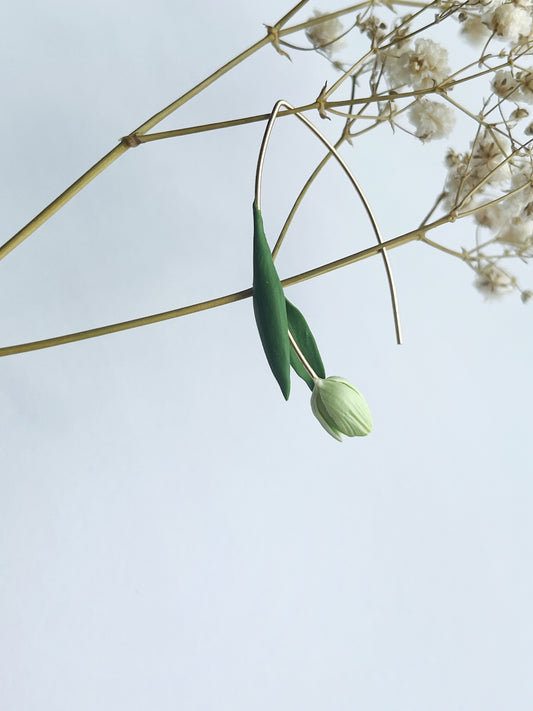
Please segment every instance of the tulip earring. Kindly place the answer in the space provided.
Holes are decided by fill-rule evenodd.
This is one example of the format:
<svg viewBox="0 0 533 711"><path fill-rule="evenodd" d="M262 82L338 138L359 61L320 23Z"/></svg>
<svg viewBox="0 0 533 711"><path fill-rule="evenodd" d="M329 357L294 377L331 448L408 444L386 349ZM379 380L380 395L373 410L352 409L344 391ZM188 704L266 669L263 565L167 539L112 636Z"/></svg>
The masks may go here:
<svg viewBox="0 0 533 711"><path fill-rule="evenodd" d="M335 376L327 378L317 344L303 315L285 296L264 231L261 209L261 187L264 159L275 119L283 106L294 112L294 107L284 101L277 101L266 127L259 155L255 179L253 265L253 305L255 318L262 344L267 360L285 398L290 398L290 367L308 384L312 391L311 402L312 411L328 433L338 440L342 441L342 434L349 436L365 436L372 430L372 418L364 397L347 380ZM308 119L298 112L294 114L326 145L345 171L363 203L379 243L383 242L378 226L369 204L356 180L346 164L332 145ZM387 273L393 308L397 341L401 344L401 331L394 283L386 249L382 253Z"/></svg>

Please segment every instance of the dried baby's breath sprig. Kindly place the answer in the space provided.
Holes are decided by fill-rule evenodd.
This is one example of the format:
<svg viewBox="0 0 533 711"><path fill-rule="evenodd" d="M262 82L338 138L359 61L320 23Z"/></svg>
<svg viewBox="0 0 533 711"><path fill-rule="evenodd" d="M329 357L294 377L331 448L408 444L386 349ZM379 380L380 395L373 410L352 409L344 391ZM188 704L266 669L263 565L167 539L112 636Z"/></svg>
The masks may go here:
<svg viewBox="0 0 533 711"><path fill-rule="evenodd" d="M305 33L308 39L316 50L321 50L329 57L343 46L342 37L344 30L343 22L339 18L334 17L313 25L306 29ZM325 16L319 11L315 11L313 17L318 18Z"/></svg>
<svg viewBox="0 0 533 711"><path fill-rule="evenodd" d="M307 0L300 0L256 42L139 126L0 248L0 259L6 256L86 185L132 147L200 132L232 128L269 119L268 106L263 114L211 122L211 114L198 126L180 127L157 134L152 131L157 124L262 48L271 45L284 55L290 35L304 35L311 46L300 49L321 54L334 76L315 101L316 92L328 76L318 78L316 91L305 106L280 111L280 117L313 110L330 119L329 129L338 122L338 139L331 142L337 153L346 142L355 145L372 131L406 131L408 118L416 140L424 142L453 137L454 118L469 122L472 139L463 146L443 147L447 172L444 188L431 208L416 203L416 210L429 216L421 226L385 242L390 248L416 239L460 259L476 272L476 287L488 295L518 292L525 303L532 292L520 289L509 265L526 263L533 253L533 214L532 161L528 136L533 135L533 124L528 124L528 106L533 105L533 54L532 9L530 0L492 0L453 2L448 0L387 2L365 1L326 13L316 10L312 16L296 21L295 15L306 8ZM46 339L46 346L101 335L214 307L249 295L247 290L175 310L53 339ZM427 232L460 219L467 244L459 251L428 239ZM380 244L336 261L336 266L322 265L306 272L306 278L385 252ZM289 225L308 188L320 174L332 154L329 150L305 183L285 225ZM44 341L0 350L0 355L43 347ZM433 31L444 24L455 33L449 41ZM454 50L453 42L462 42L469 58ZM388 210L390 195L384 193L380 210ZM389 171L395 169L393 151L387 157ZM353 91L347 100L344 90L351 81ZM342 47L342 61L333 56ZM435 166L431 164L426 175L431 176ZM434 222L426 223L434 213Z"/></svg>
<svg viewBox="0 0 533 711"><path fill-rule="evenodd" d="M478 275L473 285L484 295L486 299L497 299L512 291L514 287L514 278L507 272L503 269L493 264L488 264L478 269Z"/></svg>

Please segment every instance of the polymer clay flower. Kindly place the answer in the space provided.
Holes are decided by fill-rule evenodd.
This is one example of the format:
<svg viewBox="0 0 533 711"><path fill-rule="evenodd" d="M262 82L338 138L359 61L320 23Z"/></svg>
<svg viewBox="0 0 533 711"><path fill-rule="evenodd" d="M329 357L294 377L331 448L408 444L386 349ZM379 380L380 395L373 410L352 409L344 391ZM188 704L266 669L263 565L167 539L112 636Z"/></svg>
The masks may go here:
<svg viewBox="0 0 533 711"><path fill-rule="evenodd" d="M311 405L313 412L319 421L329 434L339 441L342 441L342 435L351 436L366 436L371 432L373 424L369 408L364 397L350 382L343 378L334 376L323 379L319 378L315 382L311 398Z"/></svg>

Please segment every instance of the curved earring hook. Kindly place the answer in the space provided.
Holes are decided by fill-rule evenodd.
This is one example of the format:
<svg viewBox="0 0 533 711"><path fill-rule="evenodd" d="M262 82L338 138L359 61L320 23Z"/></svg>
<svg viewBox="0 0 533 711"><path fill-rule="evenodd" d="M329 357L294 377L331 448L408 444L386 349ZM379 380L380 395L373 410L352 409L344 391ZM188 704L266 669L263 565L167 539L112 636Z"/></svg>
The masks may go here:
<svg viewBox="0 0 533 711"><path fill-rule="evenodd" d="M293 112L296 117L305 125L321 140L343 169L359 196L366 211L379 244L383 244L383 240L374 214L362 189L346 163L336 149L317 127L302 114L295 110L293 106L284 100L279 100L274 106L264 133L258 158L255 180L255 201L257 208L261 209L261 191L263 168L267 147L275 121L281 108L285 107ZM387 251L384 247L381 251L387 275L392 305L397 343L402 344L402 336L395 284Z"/></svg>

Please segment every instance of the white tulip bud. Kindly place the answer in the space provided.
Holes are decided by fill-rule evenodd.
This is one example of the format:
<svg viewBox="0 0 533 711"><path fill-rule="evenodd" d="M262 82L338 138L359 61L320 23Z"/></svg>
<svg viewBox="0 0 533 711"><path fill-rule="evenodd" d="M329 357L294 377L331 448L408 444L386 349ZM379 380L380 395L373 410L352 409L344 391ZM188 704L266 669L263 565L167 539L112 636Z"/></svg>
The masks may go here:
<svg viewBox="0 0 533 711"><path fill-rule="evenodd" d="M314 414L329 434L341 442L343 434L350 437L357 436L366 436L371 432L373 424L371 414L365 399L357 389L346 379L335 376L316 380L311 397L311 406Z"/></svg>

